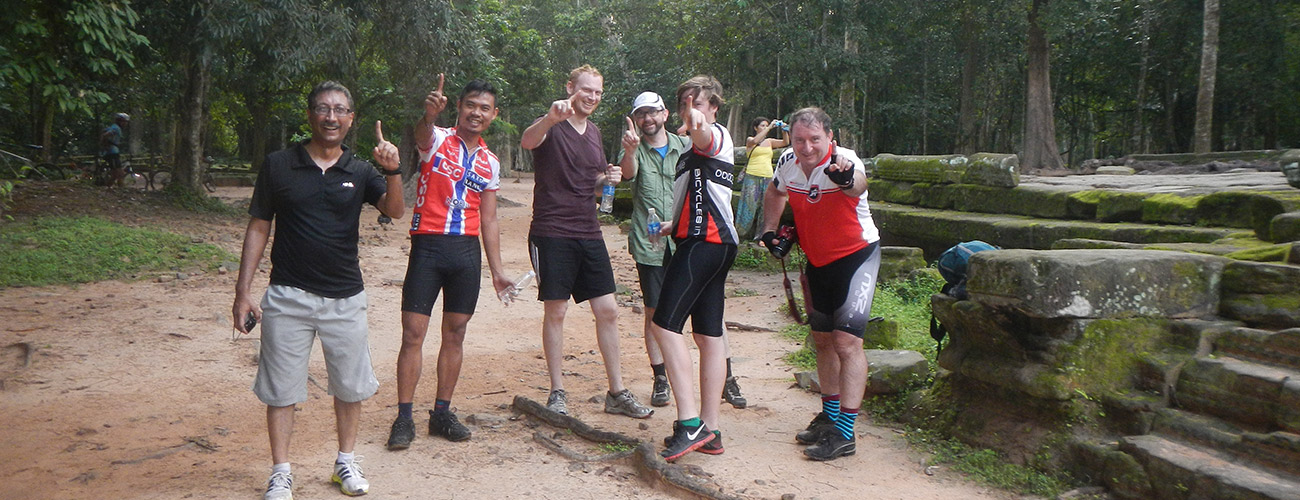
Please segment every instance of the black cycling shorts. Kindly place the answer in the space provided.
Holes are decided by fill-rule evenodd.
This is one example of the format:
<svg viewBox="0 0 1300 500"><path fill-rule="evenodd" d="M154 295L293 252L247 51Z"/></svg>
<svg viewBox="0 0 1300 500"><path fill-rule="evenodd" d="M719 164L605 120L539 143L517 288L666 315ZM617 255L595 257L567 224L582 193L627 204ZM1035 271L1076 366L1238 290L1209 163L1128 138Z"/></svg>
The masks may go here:
<svg viewBox="0 0 1300 500"><path fill-rule="evenodd" d="M481 268L481 254L479 240L477 236L421 234L411 235L411 248L402 296L402 311L430 315L441 290L446 292L443 302L443 312L473 314L480 290Z"/></svg>
<svg viewBox="0 0 1300 500"><path fill-rule="evenodd" d="M880 262L880 246L878 241L820 268L807 264L806 272L811 298L812 310L808 312L810 330L826 332L840 330L858 337L863 337L866 325L871 316L871 310Z"/></svg>
<svg viewBox="0 0 1300 500"><path fill-rule="evenodd" d="M529 245L533 267L538 276L538 300L568 300L571 296L577 304L592 298L614 293L616 289L611 263L603 240L592 240L552 237L529 236Z"/></svg>
<svg viewBox="0 0 1300 500"><path fill-rule="evenodd" d="M737 245L711 243L692 238L679 243L666 268L664 280L653 319L655 324L670 331L682 333L687 316L691 317L693 333L719 338L723 333L726 277L737 255Z"/></svg>

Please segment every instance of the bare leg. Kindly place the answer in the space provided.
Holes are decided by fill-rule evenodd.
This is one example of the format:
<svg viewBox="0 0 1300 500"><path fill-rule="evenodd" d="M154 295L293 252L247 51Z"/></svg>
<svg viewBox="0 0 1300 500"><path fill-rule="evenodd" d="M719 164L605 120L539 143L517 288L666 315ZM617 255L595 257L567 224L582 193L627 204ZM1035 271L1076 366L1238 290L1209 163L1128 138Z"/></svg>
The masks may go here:
<svg viewBox="0 0 1300 500"><path fill-rule="evenodd" d="M422 372L422 347L427 331L430 320L430 316L412 312L402 311L402 342L397 361L397 390L399 403L411 403Z"/></svg>
<svg viewBox="0 0 1300 500"><path fill-rule="evenodd" d="M605 366L609 387L609 394L616 394L624 390L621 374L621 363L617 323L618 315L617 304L612 294L606 294L589 300L592 311L596 321L596 331L598 344Z"/></svg>
<svg viewBox="0 0 1300 500"><path fill-rule="evenodd" d="M550 300L544 301L543 348L550 380L551 390L563 389L562 371L563 351L563 326L568 305L567 299L562 300Z"/></svg>
<svg viewBox="0 0 1300 500"><path fill-rule="evenodd" d="M838 361L839 366L838 379L842 408L860 408L865 391L868 374L868 366L863 348L863 339L842 331L835 331L830 334L834 336L834 345L835 357Z"/></svg>
<svg viewBox="0 0 1300 500"><path fill-rule="evenodd" d="M347 453L353 452L358 433L361 408L361 402L345 402L335 397L334 402L339 449L340 452Z"/></svg>
<svg viewBox="0 0 1300 500"><path fill-rule="evenodd" d="M684 335L669 331L658 326L652 326L664 357L665 366L670 385L674 388L674 397L677 408L677 420L686 420L700 416L693 389L694 382L691 373L692 364L690 354L685 340Z"/></svg>
<svg viewBox="0 0 1300 500"><path fill-rule="evenodd" d="M726 342L724 338L695 334L694 339L700 351L700 359L701 417L711 430L717 430L719 425L721 397L726 376L725 360Z"/></svg>
<svg viewBox="0 0 1300 500"><path fill-rule="evenodd" d="M655 308L645 307L645 316L644 333L646 349L649 359L651 365L658 365L664 363L664 357L653 332L654 327L653 318Z"/></svg>
<svg viewBox="0 0 1300 500"><path fill-rule="evenodd" d="M289 462L289 448L294 425L294 417L295 405L280 407L267 406L267 424L273 464L285 463Z"/></svg>
<svg viewBox="0 0 1300 500"><path fill-rule="evenodd" d="M841 370L841 361L835 346L834 332L823 332L813 331L812 335L817 359L817 370L822 394L841 394L840 376Z"/></svg>
<svg viewBox="0 0 1300 500"><path fill-rule="evenodd" d="M463 360L463 342L471 314L444 312L442 322L442 337L439 352L437 370L437 398L443 400L450 401L457 383Z"/></svg>

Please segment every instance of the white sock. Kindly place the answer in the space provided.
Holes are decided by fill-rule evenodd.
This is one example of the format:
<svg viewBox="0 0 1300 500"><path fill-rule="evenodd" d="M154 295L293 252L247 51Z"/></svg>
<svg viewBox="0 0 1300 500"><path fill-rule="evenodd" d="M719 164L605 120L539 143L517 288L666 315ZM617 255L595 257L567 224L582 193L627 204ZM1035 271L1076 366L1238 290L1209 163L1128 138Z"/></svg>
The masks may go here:
<svg viewBox="0 0 1300 500"><path fill-rule="evenodd" d="M354 461L354 453L345 453L340 451L338 454L337 463L348 463Z"/></svg>
<svg viewBox="0 0 1300 500"><path fill-rule="evenodd" d="M291 465L288 461L283 463L278 463L273 465L272 470L272 474L279 472L287 473L291 473Z"/></svg>

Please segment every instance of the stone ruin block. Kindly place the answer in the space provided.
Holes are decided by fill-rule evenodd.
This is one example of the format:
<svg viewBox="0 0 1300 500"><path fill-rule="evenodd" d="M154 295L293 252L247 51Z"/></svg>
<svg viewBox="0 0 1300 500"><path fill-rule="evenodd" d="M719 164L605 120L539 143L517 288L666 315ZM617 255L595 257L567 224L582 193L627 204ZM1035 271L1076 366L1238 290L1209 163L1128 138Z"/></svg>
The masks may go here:
<svg viewBox="0 0 1300 500"><path fill-rule="evenodd" d="M1119 318L1141 316L1180 318L1206 317L1218 312L1220 278L1227 260L1219 257L1166 251L1125 250L1003 250L977 253L970 260L968 290L974 300L993 307L1012 310L1029 317L1042 318Z"/></svg>

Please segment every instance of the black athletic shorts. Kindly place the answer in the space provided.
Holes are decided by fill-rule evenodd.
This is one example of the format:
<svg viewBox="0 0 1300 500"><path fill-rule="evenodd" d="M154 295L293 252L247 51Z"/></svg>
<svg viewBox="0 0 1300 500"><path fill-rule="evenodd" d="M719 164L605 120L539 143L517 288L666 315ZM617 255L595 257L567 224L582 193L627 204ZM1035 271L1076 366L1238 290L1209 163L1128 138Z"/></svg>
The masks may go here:
<svg viewBox="0 0 1300 500"><path fill-rule="evenodd" d="M657 308L658 300L662 287L666 270L666 266L656 266L637 263L638 278L643 299L643 305L647 308ZM665 249L663 262L666 264L670 261L672 255L670 250Z"/></svg>
<svg viewBox="0 0 1300 500"><path fill-rule="evenodd" d="M481 268L481 254L479 240L477 236L417 234L411 236L411 248L402 296L402 311L430 315L441 290L446 292L443 302L443 312L473 314L480 290Z"/></svg>
<svg viewBox="0 0 1300 500"><path fill-rule="evenodd" d="M863 337L870 314L880 263L880 246L878 241L822 267L807 264L806 273L811 297L812 311L808 311L810 330L826 332L840 330L858 337Z"/></svg>
<svg viewBox="0 0 1300 500"><path fill-rule="evenodd" d="M688 315L691 319L694 333L712 337L721 337L723 330L726 276L736 257L738 249L736 245L710 243L693 238L679 242L676 251L666 267L664 281L653 320L657 326L681 334Z"/></svg>
<svg viewBox="0 0 1300 500"><path fill-rule="evenodd" d="M538 276L538 300L568 300L571 296L577 304L592 298L614 293L616 289L611 263L603 240L595 240L534 236L529 235L529 243L532 265Z"/></svg>

